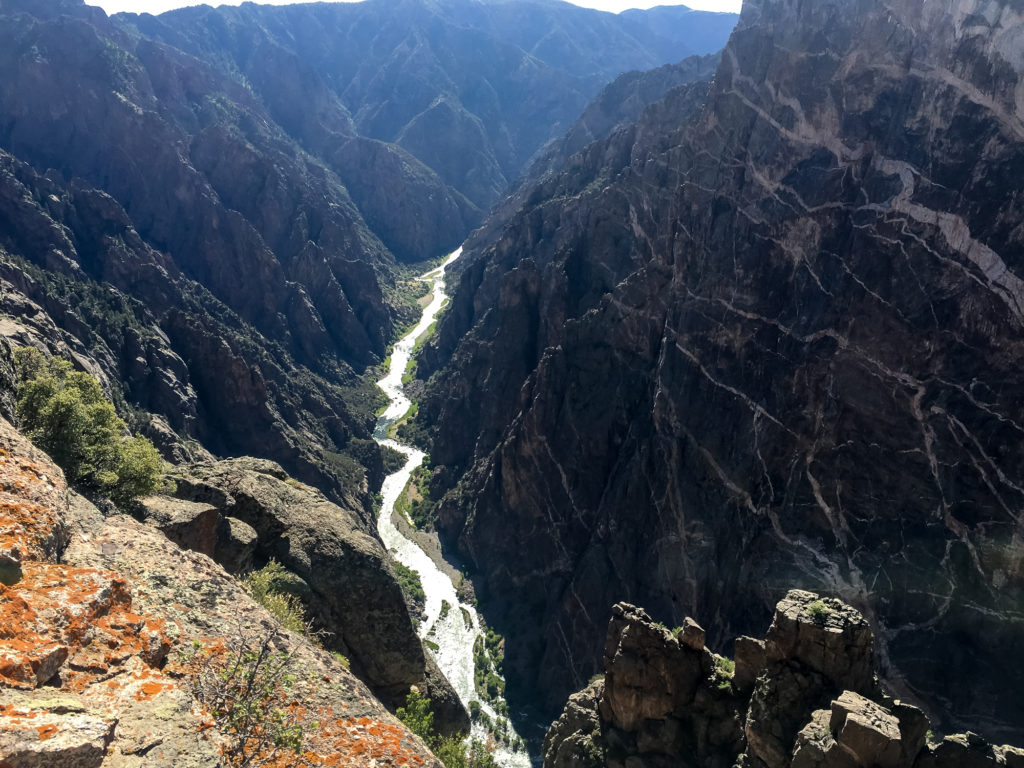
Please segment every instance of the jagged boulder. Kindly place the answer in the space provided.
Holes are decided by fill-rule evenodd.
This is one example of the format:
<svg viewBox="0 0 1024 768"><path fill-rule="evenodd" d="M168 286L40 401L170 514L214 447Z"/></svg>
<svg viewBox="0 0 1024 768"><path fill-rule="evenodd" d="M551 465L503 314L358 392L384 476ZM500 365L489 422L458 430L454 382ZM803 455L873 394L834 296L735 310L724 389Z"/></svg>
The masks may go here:
<svg viewBox="0 0 1024 768"><path fill-rule="evenodd" d="M899 721L891 712L880 705L855 693L845 691L831 706L830 710L817 710L812 715L811 721L798 734L790 763L795 768L856 768L860 766L884 768L896 768L900 765L903 749Z"/></svg>
<svg viewBox="0 0 1024 768"><path fill-rule="evenodd" d="M600 704L603 698L605 683L604 679L597 679L581 691L571 696L558 720L554 722L545 737L543 755L544 765L556 765L562 768L591 768L602 764L605 750L600 713Z"/></svg>
<svg viewBox="0 0 1024 768"><path fill-rule="evenodd" d="M861 614L852 607L834 599L823 599L814 593L801 590L791 590L777 605L772 623L765 638L766 663L771 664L786 661L794 661L822 675L839 687L866 691L874 686L875 668L873 650L873 637L869 624Z"/></svg>
<svg viewBox="0 0 1024 768"><path fill-rule="evenodd" d="M604 677L573 697L544 742L545 765L578 768L604 765L637 768L674 765L681 754L708 768L728 768L743 745L740 718L741 701L734 693L728 680L721 677L715 655L704 646L698 624L692 620L674 633L653 621L643 610L624 602L614 606L606 637Z"/></svg>
<svg viewBox="0 0 1024 768"><path fill-rule="evenodd" d="M700 684L709 674L714 664L710 652L704 649L700 651L679 643L667 630L655 624L643 610L625 603L614 606L606 641L604 697L601 705L603 718L614 727L624 731L637 731L646 720L661 720L691 703Z"/></svg>
<svg viewBox="0 0 1024 768"><path fill-rule="evenodd" d="M139 500L146 522L159 529L169 539L185 549L189 549L214 557L218 547L220 514L216 508L208 504L202 504L164 496L153 496Z"/></svg>

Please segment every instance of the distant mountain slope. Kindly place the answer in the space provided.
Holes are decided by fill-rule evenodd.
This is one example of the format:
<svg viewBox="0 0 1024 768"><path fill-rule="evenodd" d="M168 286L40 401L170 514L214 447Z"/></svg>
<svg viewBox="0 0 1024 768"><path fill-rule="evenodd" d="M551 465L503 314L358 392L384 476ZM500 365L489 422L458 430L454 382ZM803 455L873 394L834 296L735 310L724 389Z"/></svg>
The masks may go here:
<svg viewBox="0 0 1024 768"><path fill-rule="evenodd" d="M186 457L194 440L218 454L254 454L275 459L294 475L368 511L382 468L380 450L368 440L378 395L365 371L384 356L390 340L414 310L398 292L400 264L438 255L457 246L527 158L583 107L581 80L498 37L513 38L514 4L483 13L494 37L456 21L470 6L372 0L364 4L187 9L160 17L106 15L78 0L0 0L0 207L0 239L9 314L17 325L30 318L35 330L7 328L15 336L75 355L145 420L156 416L166 452ZM644 63L660 56L665 41L623 33L609 14L578 13L553 2L549 15L590 28L588 41L606 56ZM593 50L579 66L595 90L602 82ZM499 164L488 130L510 147ZM563 67L579 52L555 46Z"/></svg>
<svg viewBox="0 0 1024 768"><path fill-rule="evenodd" d="M328 104L345 129L402 146L468 199L482 215L523 171L527 162L545 143L562 135L601 87L624 70L644 69L721 49L737 16L696 12L680 7L659 8L659 24L642 24L643 12L617 16L553 0L514 2L480 2L476 0L367 0L359 3L329 3L275 7L254 5L189 8L155 17L118 17L123 23L246 77L280 123L301 122L300 139L308 150L330 158L329 144L338 140L324 135L326 122L315 115ZM301 104L318 105L309 115ZM332 165L344 179L346 169Z"/></svg>
<svg viewBox="0 0 1024 768"><path fill-rule="evenodd" d="M840 597L861 609L874 628L886 683L897 697L922 702L942 730L967 727L1000 740L1024 737L1024 669L1017 663L1024 640L1024 379L1024 211L1019 190L1024 164L1024 18L1019 0L858 0L840 3L748 0L704 104L694 107L683 85L649 107L635 123L593 143L523 194L523 206L494 239L469 251L459 288L418 371L436 371L418 411L425 424L438 423L431 451L440 528L469 564L488 619L507 636L505 667L513 696L538 697L553 709L598 671L605 623L616 600L640 601L670 627L699 614L715 643L757 630L784 591L796 585Z"/></svg>

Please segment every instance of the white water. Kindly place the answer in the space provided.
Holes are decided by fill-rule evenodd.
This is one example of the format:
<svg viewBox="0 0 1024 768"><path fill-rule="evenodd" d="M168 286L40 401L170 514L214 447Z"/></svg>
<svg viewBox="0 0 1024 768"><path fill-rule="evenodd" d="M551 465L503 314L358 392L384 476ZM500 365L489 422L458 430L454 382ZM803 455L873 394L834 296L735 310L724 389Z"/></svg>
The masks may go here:
<svg viewBox="0 0 1024 768"><path fill-rule="evenodd" d="M418 278L431 284L433 297L416 327L394 346L389 373L377 383L390 400L390 404L378 420L374 433L375 440L404 454L408 459L402 469L386 477L381 490L382 504L378 520L378 531L386 547L395 559L419 574L425 594L426 616L420 627L420 637L428 637L440 647L437 652L428 649L466 707L470 701L477 701L494 722L499 716L475 691L473 645L481 633L480 622L475 608L460 601L451 580L416 543L407 539L392 522L393 507L413 473L425 457L423 452L387 438L388 428L405 415L412 403L405 395L402 378L408 366L416 339L428 329L440 311L446 299L444 277L445 269L461 255L461 248L449 256L441 266ZM506 768L530 768L530 758L524 750L514 751L499 743L493 754L498 764ZM489 733L485 728L474 723L472 737L486 743ZM440 619L443 601L451 606L446 616ZM513 741L518 741L518 735L509 723L508 729Z"/></svg>

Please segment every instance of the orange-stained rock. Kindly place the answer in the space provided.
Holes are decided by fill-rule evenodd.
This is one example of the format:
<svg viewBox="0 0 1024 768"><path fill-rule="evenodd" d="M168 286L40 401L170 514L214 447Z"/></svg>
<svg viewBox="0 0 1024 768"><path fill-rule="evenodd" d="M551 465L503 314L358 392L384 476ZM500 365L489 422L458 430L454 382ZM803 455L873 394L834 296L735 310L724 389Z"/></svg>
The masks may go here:
<svg viewBox="0 0 1024 768"><path fill-rule="evenodd" d="M23 563L23 577L15 586L0 586L0 685L23 688L44 684L54 677L66 658L66 663L60 671L62 688L80 691L98 679L110 678L130 658L137 657L153 668L161 663L170 649L170 642L162 632L164 620L140 616L132 611L132 598L126 581L110 571L44 563Z"/></svg>
<svg viewBox="0 0 1024 768"><path fill-rule="evenodd" d="M30 560L47 561L56 559L68 542L68 529L63 513L67 508L68 491L63 474L44 453L34 447L5 421L4 428L0 429L0 584L12 584L20 577L20 562Z"/></svg>
<svg viewBox="0 0 1024 768"><path fill-rule="evenodd" d="M32 696L10 693L0 694L0 766L10 765L16 768L98 768L102 765L117 722L116 717L107 712L90 707L79 698L54 691Z"/></svg>

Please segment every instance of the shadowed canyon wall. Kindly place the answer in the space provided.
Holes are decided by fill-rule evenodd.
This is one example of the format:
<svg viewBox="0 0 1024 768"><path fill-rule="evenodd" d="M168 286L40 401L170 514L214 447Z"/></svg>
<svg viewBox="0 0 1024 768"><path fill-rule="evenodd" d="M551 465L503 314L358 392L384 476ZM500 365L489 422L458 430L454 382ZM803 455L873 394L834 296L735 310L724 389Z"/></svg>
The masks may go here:
<svg viewBox="0 0 1024 768"><path fill-rule="evenodd" d="M748 0L704 102L693 100L694 85L676 87L632 124L587 147L522 194L522 206L493 239L474 240L454 301L419 369L436 372L419 413L433 433L433 490L443 493L438 525L475 569L475 582L491 620L509 637L506 665L521 695L555 710L599 668L603 630L616 600L637 602L668 624L697 614L716 644L763 628L776 601L793 585L837 596L861 609L876 635L882 675L899 695L921 703L941 729L969 726L996 739L1021 740L1024 720L1020 651L1024 637L1024 469L1021 360L1024 319L1024 230L1018 182L1024 169L1024 24L1020 2L986 0L811 3L792 0Z"/></svg>

